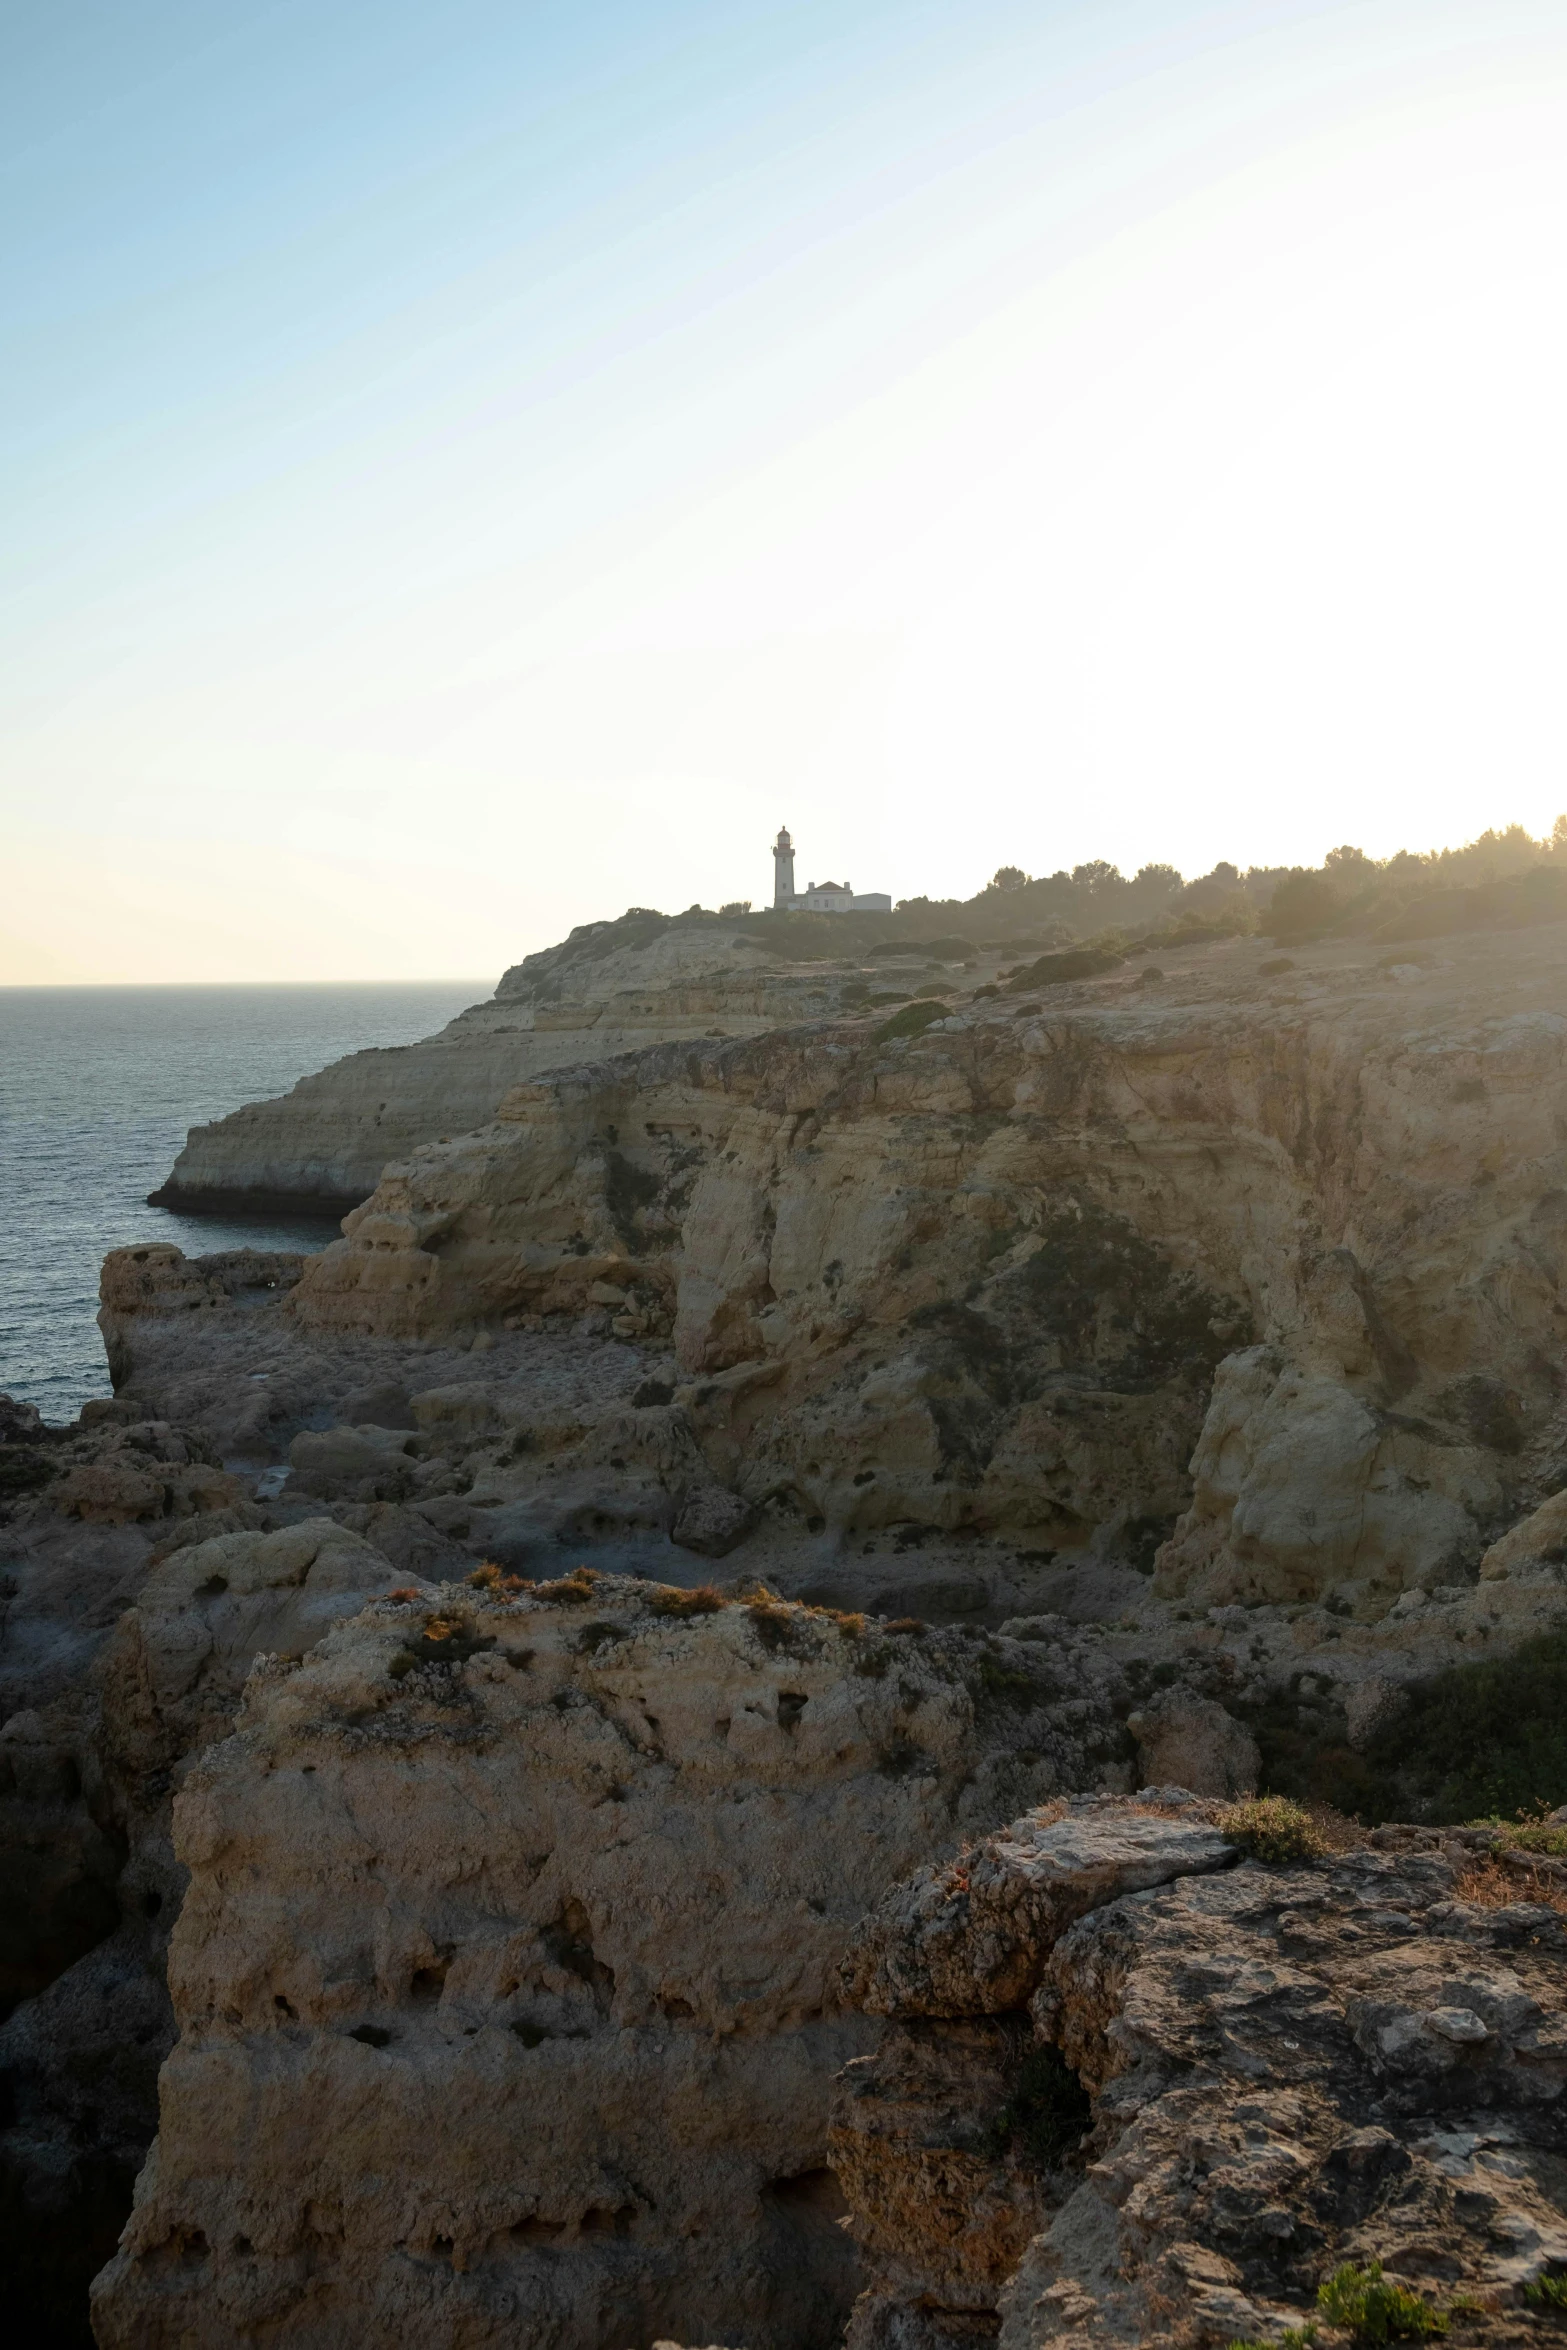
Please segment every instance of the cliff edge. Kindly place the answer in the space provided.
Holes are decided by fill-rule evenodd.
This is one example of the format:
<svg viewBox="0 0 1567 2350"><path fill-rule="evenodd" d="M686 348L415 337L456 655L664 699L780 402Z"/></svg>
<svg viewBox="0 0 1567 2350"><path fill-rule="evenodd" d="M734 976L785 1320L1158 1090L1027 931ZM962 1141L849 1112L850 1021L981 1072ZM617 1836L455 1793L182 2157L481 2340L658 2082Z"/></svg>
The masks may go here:
<svg viewBox="0 0 1567 2350"><path fill-rule="evenodd" d="M750 928L702 912L675 918L635 911L618 921L588 924L505 973L492 999L460 1013L440 1034L407 1046L363 1050L301 1080L289 1094L193 1129L168 1178L149 1202L191 1212L344 1213L369 1195L385 1166L428 1142L485 1125L511 1088L543 1071L658 1043L752 1036L779 1025L832 1012L854 997L899 984L883 962L868 977L828 917L751 918ZM908 959L911 970L927 967L927 957L917 949Z"/></svg>

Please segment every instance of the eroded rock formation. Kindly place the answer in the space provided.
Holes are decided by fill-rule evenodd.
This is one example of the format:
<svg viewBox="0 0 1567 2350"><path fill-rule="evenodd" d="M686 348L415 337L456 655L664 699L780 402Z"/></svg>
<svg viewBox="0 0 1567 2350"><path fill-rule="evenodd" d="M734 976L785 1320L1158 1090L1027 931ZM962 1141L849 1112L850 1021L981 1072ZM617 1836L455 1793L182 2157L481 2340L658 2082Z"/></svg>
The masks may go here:
<svg viewBox="0 0 1567 2350"><path fill-rule="evenodd" d="M965 1856L959 1847L1054 1792L1176 1781L1221 1799L1319 1749L1390 1818L1400 1740L1455 1663L1521 1656L1567 1619L1567 1431L1559 1390L1567 1115L1560 943L1542 931L1383 969L1367 948L1311 949L1273 978L1245 942L1164 953L1157 986L1123 963L1083 983L985 982L888 1035L842 974L797 973L739 1040L697 1034L514 1087L498 1120L393 1168L336 1247L312 1259L130 1247L105 1264L101 1321L117 1394L65 1431L0 1407L0 1505L10 1582L0 1669L0 1818L15 2120L0 2140L8 2258L60 2279L109 2253L167 2049L162 2141L99 2306L104 2341L349 2340L365 2306L401 2335L626 2350L653 2337L831 2342L853 2289L824 2136L828 2075L886 2030L842 2131L873 2286L856 2341L905 2350L967 2332L1087 2342L1284 2321L1319 2253L1376 2249L1285 2182L1274 2267L1175 2169L1120 2203L1056 2143L1091 2093L1093 2146L1133 2145L1115 2070L1151 2000L1156 2054L1134 2078L1153 2146L1237 2126L1225 1999L1296 1953L1199 1805L1041 1820ZM1507 1913L1453 1901L1469 1848L1451 1840L1338 1858L1324 1882L1350 1922L1323 1961L1331 2001L1398 1907L1420 1967L1500 1962ZM1420 2231L1444 2205L1394 2085L1363 2119L1371 2044L1295 2089L1312 2160L1381 2128L1407 2152ZM1176 2041L1172 1983L1213 2034L1216 2105L1169 2103L1211 2043ZM1104 2046L1047 2019L1038 1988L1082 1950L1059 1996L1102 2015ZM863 1934L850 2003L834 1970L865 1912L896 1878L915 1888ZM1108 1827L1152 1877L1066 1851ZM926 2249L898 2248L922 2198Z"/></svg>
<svg viewBox="0 0 1567 2350"><path fill-rule="evenodd" d="M468 1008L437 1035L410 1046L362 1050L300 1081L289 1094L195 1128L154 1202L191 1210L344 1211L366 1198L386 1164L425 1144L488 1122L511 1087L541 1071L663 1042L757 1035L778 1025L840 1009L848 1001L909 982L931 966L920 952L864 969L829 943L806 947L817 960L790 964L765 937L714 916L677 919L633 914L618 922L588 924L504 974L493 999Z"/></svg>
<svg viewBox="0 0 1567 2350"><path fill-rule="evenodd" d="M121 2253L96 2287L95 2322L102 2345L418 2338L424 2344L598 2345L670 2332L793 2350L836 2341L856 2283L824 2152L828 2080L868 2037L837 1993L836 1963L867 1901L921 1857L1012 1812L1022 1790L1091 1783L1121 1751L1111 1672L1057 1697L1023 1646L907 1632L757 1598L748 1603L580 1575L512 1597L462 1586L386 1601L326 1637L301 1665L264 1657L251 1673L238 1732L190 1767L176 1804L176 1848L192 1876L169 1956L180 2040L163 2073L159 2137Z"/></svg>
<svg viewBox="0 0 1567 2350"><path fill-rule="evenodd" d="M1160 1591L1209 1603L1339 1597L1345 1605L1470 1580L1489 1541L1560 1478L1564 1453L1557 1370L1567 1269L1567 1039L1559 939L1466 943L1406 988L1339 948L1308 988L1259 981L1252 947L1219 949L1156 998L1120 973L1037 1001L977 1000L914 1039L843 1021L741 1043L655 1050L517 1087L495 1124L392 1169L335 1246L309 1261L291 1308L310 1332L435 1337L602 1307L629 1340L667 1339L687 1380L706 1458L750 1501L783 1494L842 1537L897 1522L988 1531L1051 1550L1158 1541Z"/></svg>
<svg viewBox="0 0 1567 2350"><path fill-rule="evenodd" d="M1465 2303L1454 2339L1497 2346L1538 2339L1525 2289L1567 2260L1567 1925L1521 1880L1516 1903L1474 1896L1483 1835L1392 1830L1306 1866L1250 1862L1179 1789L1135 1799L1050 1807L886 1897L852 1948L845 1976L863 2006L887 2019L879 2049L847 2066L835 2100L831 2153L872 2278L847 2335L851 2350L934 2350L980 2338L1008 2350L1268 2339L1317 2319L1317 2287L1340 2267L1378 2264L1434 2317Z"/></svg>
<svg viewBox="0 0 1567 2350"><path fill-rule="evenodd" d="M134 1600L106 1627L102 1617L73 1625L75 1656L54 1655L55 1698L13 1711L0 1732L0 1866L8 1947L7 2009L24 1997L0 2030L7 2108L0 2132L0 2217L17 2320L35 2327L40 2342L82 2339L86 2282L114 2247L132 2183L157 2123L157 2072L175 2037L164 1977L165 1950L186 1882L170 1843L171 1800L194 1754L229 1728L257 1651L302 1654L339 1616L396 1579L386 1556L329 1521L178 1542L201 1525L189 1517L165 1533L173 1545L135 1578ZM47 1592L33 1592L32 1633L48 1627ZM49 1676L39 1675L31 1694L47 1700Z"/></svg>

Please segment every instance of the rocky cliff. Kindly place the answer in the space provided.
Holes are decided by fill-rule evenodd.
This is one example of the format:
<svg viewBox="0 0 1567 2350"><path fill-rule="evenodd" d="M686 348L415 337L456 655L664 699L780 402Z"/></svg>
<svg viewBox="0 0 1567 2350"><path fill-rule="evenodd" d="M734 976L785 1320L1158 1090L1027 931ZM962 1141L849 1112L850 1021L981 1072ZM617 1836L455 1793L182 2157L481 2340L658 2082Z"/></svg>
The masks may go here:
<svg viewBox="0 0 1567 2350"><path fill-rule="evenodd" d="M826 918L784 919L743 929L710 914L674 918L634 913L618 922L587 925L507 972L492 999L462 1013L437 1035L410 1046L364 1050L304 1079L281 1099L246 1106L221 1120L196 1128L152 1203L202 1211L296 1212L306 1206L339 1215L367 1197L386 1164L439 1137L459 1134L489 1121L509 1088L541 1071L661 1042L755 1035L784 1023L837 1009L848 997L895 991L932 967L923 950L870 963L842 954ZM779 942L802 959L779 960Z"/></svg>
<svg viewBox="0 0 1567 2350"><path fill-rule="evenodd" d="M915 1037L843 1018L746 1042L667 1047L537 1079L509 1094L497 1122L396 1167L301 1279L290 1309L309 1332L442 1338L605 1309L616 1334L671 1346L709 1462L751 1502L790 1506L844 1540L894 1524L989 1533L1036 1551L1158 1545L1159 1590L1210 1604L1331 1598L1349 1611L1472 1579L1488 1541L1560 1482L1567 1462L1557 1369L1567 1304L1567 974L1558 933L1453 944L1439 962L1378 964L1340 947L1272 977L1253 944L1203 951L1152 985L1135 968L1041 994L971 999Z"/></svg>
<svg viewBox="0 0 1567 2350"><path fill-rule="evenodd" d="M1135 1800L1055 1804L897 1889L866 1922L844 1969L855 2000L884 2021L880 2046L840 2076L829 2144L871 2279L847 2335L850 2350L938 2350L980 2337L1008 2350L1307 2341L1381 2341L1448 2333L1457 2344L1522 2345L1554 2333L1552 2289L1567 2259L1567 1864L1547 1861L1499 1888L1485 1830L1444 1835L1401 1828L1264 1862L1247 1856L1256 1821L1156 1787Z"/></svg>
<svg viewBox="0 0 1567 2350"><path fill-rule="evenodd" d="M1223 1800L1261 1779L1434 1835L1310 1864L1351 1923L1324 1962L1330 1999L1355 1998L1348 1955L1395 1908L1444 1985L1455 1939L1499 1981L1502 1924L1470 1921L1474 1853L1434 1824L1567 1792L1567 1438L1559 1376L1567 1189L1567 998L1560 940L1545 930L1394 960L1368 948L1193 945L1144 961L1045 956L998 978L901 972L784 971L790 1026L669 1043L530 1076L488 1124L405 1158L318 1258L119 1250L104 1265L101 1323L116 1392L62 1431L0 1406L0 1516L6 1564L0 1790L11 2121L0 2133L0 2220L14 2289L50 2343L80 2342L86 2268L108 2256L163 2093L160 2143L98 2302L103 2341L354 2340L361 2316L436 2344L516 2338L620 2350L654 2339L829 2343L854 2293L835 2176L855 2209L866 2289L855 2342L899 2350L1008 2325L1025 2277L1063 2339L1164 2339L1163 2325L1274 2329L1307 2305L1316 2259L1404 2255L1283 2186L1271 2268L1213 2193L1155 2166L1143 2239L1076 2196L1090 2176L1028 2154L1057 2091L1110 2149L1127 2123L1110 2061L1044 2027L1038 1986L1082 1944L1076 1998L1121 2050L1141 2009L1276 1970L1295 1948L1208 1814L1154 1804L1107 1859L1038 1858L1041 1798L1172 1783ZM1383 2129L1409 2154L1419 2242L1445 2211L1397 2103L1338 2054L1299 2091L1313 2161ZM1158 2101L1201 2055L1234 2105L1222 2000L1197 2056L1170 2043L1135 2083L1168 2148L1188 2107ZM860 2095L828 2153L829 2076L848 2061ZM1466 2241L1454 2290L1515 2291ZM917 2175L931 2234L923 2268L900 2234ZM966 1861L959 1847L1032 1805L1034 1826ZM1206 1873L1122 1874L1171 1841ZM1040 1925L1039 1875L1082 1879ZM1174 1937L1129 1956L1127 1917ZM1546 2224L1510 2185L1496 2209Z"/></svg>
<svg viewBox="0 0 1567 2350"><path fill-rule="evenodd" d="M793 2350L836 2342L857 2282L825 2153L829 2079L870 2037L838 1993L835 1967L865 1904L919 1859L1011 1813L1024 1789L1091 1783L1120 1738L1103 1675L1062 1698L995 1704L994 1674L1028 1667L1028 1652L835 1617L754 1595L750 1602L578 1574L509 1594L503 1583L400 1591L322 1640L303 1663L258 1659L237 1733L189 1768L176 1803L176 1848L192 1876L169 1956L180 2039L162 2074L159 2135L121 2251L95 2289L100 2344L347 2343L598 2345L674 2333Z"/></svg>

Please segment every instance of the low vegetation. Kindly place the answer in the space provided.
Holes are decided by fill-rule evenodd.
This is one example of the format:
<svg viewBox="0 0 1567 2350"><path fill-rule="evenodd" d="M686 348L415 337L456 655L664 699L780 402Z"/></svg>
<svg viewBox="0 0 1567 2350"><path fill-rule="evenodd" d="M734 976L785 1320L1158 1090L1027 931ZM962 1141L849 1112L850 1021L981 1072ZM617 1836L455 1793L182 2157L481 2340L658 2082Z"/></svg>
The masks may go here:
<svg viewBox="0 0 1567 2350"><path fill-rule="evenodd" d="M1506 1909L1522 1905L1547 1908L1567 1916L1567 1890L1556 1876L1547 1874L1542 1867L1525 1862L1510 1865L1493 1853L1477 1857L1458 1879L1454 1889L1459 1900L1480 1909Z"/></svg>
<svg viewBox="0 0 1567 2350"><path fill-rule="evenodd" d="M683 1620L721 1611L727 1603L721 1593L709 1584L692 1589L665 1585L654 1586L646 1595L645 1603L653 1613L664 1617Z"/></svg>
<svg viewBox="0 0 1567 2350"><path fill-rule="evenodd" d="M417 1668L432 1665L447 1667L458 1666L474 1655L493 1649L496 1644L493 1637L482 1635L469 1617L458 1614L432 1614L427 1616L418 1636L396 1652L389 1662L388 1671L393 1680L401 1680Z"/></svg>
<svg viewBox="0 0 1567 2350"><path fill-rule="evenodd" d="M505 1570L493 1562L484 1562L465 1579L469 1587L500 1600L515 1598L535 1588L528 1580Z"/></svg>
<svg viewBox="0 0 1567 2350"><path fill-rule="evenodd" d="M1008 993L1017 993L1091 978L1117 967L1124 958L1118 952L1096 947L1089 947L1064 952L1045 954L1009 975L1005 982Z"/></svg>
<svg viewBox="0 0 1567 2350"><path fill-rule="evenodd" d="M1453 1667L1412 1690L1408 1709L1368 1746L1364 1760L1371 1784L1362 1817L1457 1821L1483 1816L1514 1821L1567 1802L1567 1630L1557 1630L1524 1643L1506 1659Z"/></svg>
<svg viewBox="0 0 1567 2350"><path fill-rule="evenodd" d="M1317 2303L1324 2321L1359 2345L1377 2345L1447 2336L1453 2314L1474 2312L1479 2306L1465 2296L1454 2300L1445 2311L1437 2308L1421 2293L1385 2277L1379 2260L1363 2264L1345 2263L1318 2287ZM1302 2326L1287 2328L1269 2344L1254 2340L1232 2340L1227 2350L1306 2350L1319 2339L1319 2324L1310 2320Z"/></svg>
<svg viewBox="0 0 1567 2350"><path fill-rule="evenodd" d="M1135 947L1165 949L1259 932L1286 945L1338 937L1411 940L1488 927L1519 927L1567 918L1567 816L1539 840L1518 824L1487 831L1463 847L1374 859L1349 843L1331 850L1318 868L1239 867L1223 859L1207 874L1189 880L1168 863L1147 863L1128 876L1102 858L1034 877L1018 866L1004 866L971 899L916 897L900 900L895 912L834 915L693 906L674 916L634 907L618 920L580 926L549 958L556 969L648 945L665 929L698 924L721 928L743 947L763 946L781 962L808 963L853 955L922 953L938 961L968 961L987 951L1024 958L1076 947L1121 954Z"/></svg>
<svg viewBox="0 0 1567 2350"><path fill-rule="evenodd" d="M1302 1806L1284 1797L1271 1795L1242 1800L1226 1808L1219 1816L1219 1827L1224 1836L1259 1861L1271 1864L1304 1863L1326 1858L1331 1846L1313 1818Z"/></svg>
<svg viewBox="0 0 1567 2350"><path fill-rule="evenodd" d="M594 1588L600 1577L596 1571L580 1565L569 1576L533 1585L528 1594L536 1603L559 1605L584 1604L594 1596Z"/></svg>
<svg viewBox="0 0 1567 2350"><path fill-rule="evenodd" d="M1318 2306L1329 2323L1350 2333L1357 2343L1376 2344L1441 2336L1449 2331L1450 2313L1437 2310L1424 2296L1384 2276L1379 2260L1362 2265L1343 2265L1318 2290Z"/></svg>
<svg viewBox="0 0 1567 2350"><path fill-rule="evenodd" d="M1500 1843L1506 1850L1550 1858L1567 1858L1567 1825L1557 1821L1554 1815L1538 1807L1533 1815L1521 1812L1511 1819L1503 1819L1494 1814L1467 1824L1495 1829Z"/></svg>
<svg viewBox="0 0 1567 2350"><path fill-rule="evenodd" d="M882 1024L875 1032L877 1043L918 1036L938 1020L949 1017L950 1005L933 999L918 999L905 1005Z"/></svg>
<svg viewBox="0 0 1567 2350"><path fill-rule="evenodd" d="M1330 1692L1298 1687L1236 1709L1259 1741L1262 1791L1329 1807L1371 1826L1402 1819L1432 1824L1525 1819L1567 1803L1567 1627L1525 1641L1506 1658L1455 1665L1409 1688L1407 1706L1360 1750L1351 1748L1340 1701Z"/></svg>

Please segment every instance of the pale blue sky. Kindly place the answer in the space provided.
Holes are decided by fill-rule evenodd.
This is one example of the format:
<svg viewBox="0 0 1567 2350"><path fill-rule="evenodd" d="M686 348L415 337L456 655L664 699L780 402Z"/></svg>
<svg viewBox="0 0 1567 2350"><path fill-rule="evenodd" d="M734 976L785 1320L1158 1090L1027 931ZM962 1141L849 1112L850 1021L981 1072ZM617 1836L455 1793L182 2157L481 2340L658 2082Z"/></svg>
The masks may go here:
<svg viewBox="0 0 1567 2350"><path fill-rule="evenodd" d="M997 863L1314 858L1335 840L1421 845L1567 805L1561 689L1567 16L1555 0L1425 0L768 5L558 6L17 1L0 20L0 805L10 882L0 914L0 979L405 976L488 970L601 912L766 894L770 833L787 819L813 873L905 893L973 890Z"/></svg>

